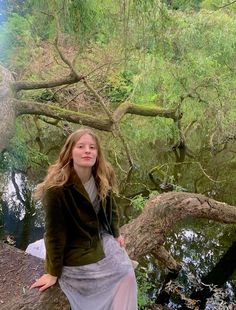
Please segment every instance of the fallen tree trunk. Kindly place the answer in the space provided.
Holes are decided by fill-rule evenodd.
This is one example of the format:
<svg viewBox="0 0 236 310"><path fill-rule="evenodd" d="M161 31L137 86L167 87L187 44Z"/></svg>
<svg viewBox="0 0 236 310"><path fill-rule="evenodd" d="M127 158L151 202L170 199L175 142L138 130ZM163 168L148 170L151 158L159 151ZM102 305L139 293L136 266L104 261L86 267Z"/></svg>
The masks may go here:
<svg viewBox="0 0 236 310"><path fill-rule="evenodd" d="M225 203L219 202L201 195L190 193L180 193L170 192L153 197L147 202L141 215L122 227L121 231L125 238L127 251L131 258L137 260L142 256L148 254L153 254L167 267L178 271L181 265L167 252L163 246L166 235L171 229L176 222L190 216L196 218L204 218L209 219L223 223L236 223L236 208ZM43 272L43 261L40 259L27 254L20 250L2 243L0 247L0 309L5 310L52 310L61 309L65 310L70 309L68 301L57 284L43 293L39 293L36 289L30 291L29 287Z"/></svg>
<svg viewBox="0 0 236 310"><path fill-rule="evenodd" d="M216 201L199 194L180 192L168 192L154 197L148 200L143 211L140 216L136 219L121 227L121 232L125 237L127 250L131 258L137 260L142 256L148 254L152 254L167 267L172 270L177 270L181 267L176 261L166 250L163 246L167 233L169 232L175 223L188 217L208 219L227 224L236 223L236 207L225 203Z"/></svg>
<svg viewBox="0 0 236 310"><path fill-rule="evenodd" d="M58 284L42 293L39 293L38 290L28 290L31 284L44 273L44 265L42 259L30 255L21 250L3 243L0 243L0 280L1 278L0 287L0 310L32 310L36 309L53 310L69 310L70 308L69 304L65 296L61 290Z"/></svg>

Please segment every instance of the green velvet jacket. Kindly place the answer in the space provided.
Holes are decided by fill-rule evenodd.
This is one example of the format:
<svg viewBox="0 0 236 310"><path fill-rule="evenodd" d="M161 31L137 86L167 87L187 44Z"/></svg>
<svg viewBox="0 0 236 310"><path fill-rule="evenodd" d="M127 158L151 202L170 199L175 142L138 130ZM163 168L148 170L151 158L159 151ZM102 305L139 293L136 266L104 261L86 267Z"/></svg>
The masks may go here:
<svg viewBox="0 0 236 310"><path fill-rule="evenodd" d="M101 201L101 207L98 216L95 212L89 197L86 191L76 173L73 173L69 180L64 186L51 188L47 190L44 196L43 203L45 211L45 234L44 236L46 249L45 272L55 276L60 277L62 271L63 265L68 266L79 266L94 263L104 258L104 254L100 235L99 222L105 224L109 233L115 237L119 237L119 224L118 211L112 194L109 194L105 199Z"/></svg>

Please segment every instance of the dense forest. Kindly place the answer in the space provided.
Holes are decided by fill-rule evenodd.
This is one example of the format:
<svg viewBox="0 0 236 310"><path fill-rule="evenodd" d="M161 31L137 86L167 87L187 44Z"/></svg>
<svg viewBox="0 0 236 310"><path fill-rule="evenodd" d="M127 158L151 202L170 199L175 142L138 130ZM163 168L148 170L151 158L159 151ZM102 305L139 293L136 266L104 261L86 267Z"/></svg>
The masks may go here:
<svg viewBox="0 0 236 310"><path fill-rule="evenodd" d="M1 238L14 234L14 230L6 226L7 214L13 213L22 224L28 238L17 241L17 246L24 250L30 239L29 234L32 229L32 218L36 230L43 225L41 208L31 197L32 189L44 177L48 165L54 161L63 142L74 129L84 125L94 128L102 139L102 143L106 154L116 171L120 187L120 204L122 225L141 214L145 202L165 192L176 193L183 195L187 192L204 195L208 198L221 201L227 205L236 205L234 192L236 159L236 64L236 1L214 0L159 0L73 0L14 0L0 0L0 189L0 214ZM137 273L140 309L149 309L153 303L161 303L171 308L192 309L205 309L206 299L211 297L215 291L205 298L202 306L196 303L197 297L192 295L188 287L205 280L226 252L235 244L235 225L225 225L213 222L234 223L234 215L219 217L209 213L209 220L191 219L176 226L173 235L167 235L165 245L178 262L188 265L180 277L181 288L172 280L168 282L163 264L168 267L167 259L162 261L160 254L141 258ZM224 292L211 300L212 309L219 309L219 303L226 307L235 302L234 294ZM234 292L235 277L234 266L224 282ZM198 258L198 252L202 251L202 243L207 247L205 254ZM169 264L176 273L177 267L174 259ZM133 241L126 231L128 247ZM171 209L176 220L183 219ZM196 196L204 207L205 200ZM176 196L181 201L188 196ZM159 294L165 290L169 297ZM140 251L140 257L149 251ZM211 279L214 284L224 284ZM201 243L193 246L193 240ZM207 218L198 214L192 216ZM184 209L187 215L192 212Z"/></svg>

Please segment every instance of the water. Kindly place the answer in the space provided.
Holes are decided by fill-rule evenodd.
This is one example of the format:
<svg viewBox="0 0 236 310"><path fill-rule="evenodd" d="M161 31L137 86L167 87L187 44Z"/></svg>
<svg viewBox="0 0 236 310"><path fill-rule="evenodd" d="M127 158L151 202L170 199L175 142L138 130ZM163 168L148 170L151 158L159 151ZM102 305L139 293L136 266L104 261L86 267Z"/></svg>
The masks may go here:
<svg viewBox="0 0 236 310"><path fill-rule="evenodd" d="M216 223L206 220L200 220L188 219L176 225L166 240L165 247L169 252L182 266L182 270L178 273L170 273L161 266L151 257L146 257L142 262L141 267L148 276L148 281L152 283L153 287L148 290L149 300L166 305L174 309L196 309L197 305L201 309L229 309L229 305L236 302L235 296L236 276L236 263L235 259L236 251L236 230L235 225L225 225ZM196 304L196 300L202 301ZM163 285L164 281L168 284Z"/></svg>
<svg viewBox="0 0 236 310"><path fill-rule="evenodd" d="M33 187L30 183L27 177L20 173L12 172L8 174L6 185L4 189L1 201L2 211L2 220L3 224L0 228L0 235L2 239L10 238L15 244L18 248L25 250L28 244L40 238L42 238L44 230L43 225L43 215L41 206L32 199L32 193Z"/></svg>

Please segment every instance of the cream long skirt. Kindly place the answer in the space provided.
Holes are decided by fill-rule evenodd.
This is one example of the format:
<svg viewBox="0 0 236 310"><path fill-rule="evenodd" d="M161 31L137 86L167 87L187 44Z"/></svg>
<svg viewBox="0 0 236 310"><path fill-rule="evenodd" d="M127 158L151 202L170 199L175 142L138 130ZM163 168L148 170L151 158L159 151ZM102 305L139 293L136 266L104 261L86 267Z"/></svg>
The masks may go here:
<svg viewBox="0 0 236 310"><path fill-rule="evenodd" d="M137 310L137 289L134 271L131 261L125 251L111 235L105 233L103 236L103 246L105 254L105 258L96 263L75 267L64 266L59 282L61 288L69 300L72 310Z"/></svg>

